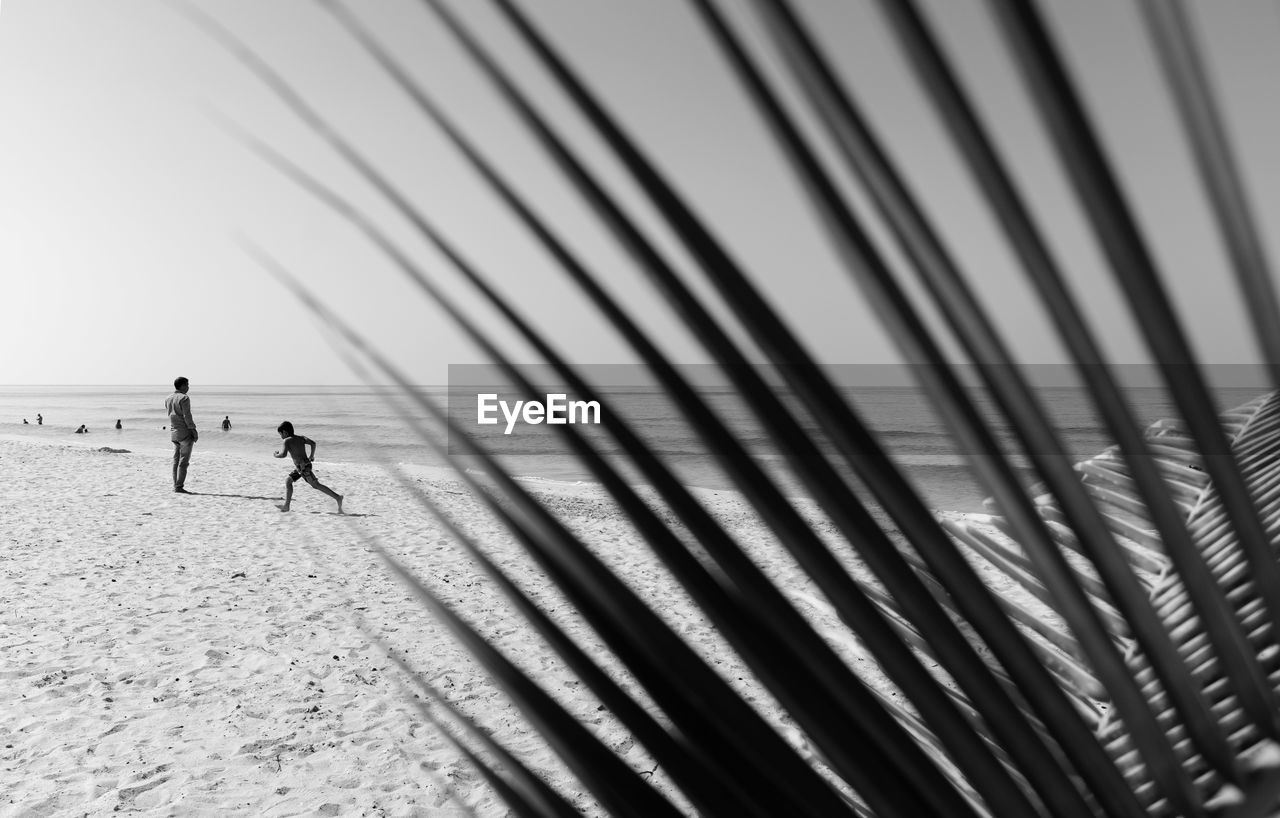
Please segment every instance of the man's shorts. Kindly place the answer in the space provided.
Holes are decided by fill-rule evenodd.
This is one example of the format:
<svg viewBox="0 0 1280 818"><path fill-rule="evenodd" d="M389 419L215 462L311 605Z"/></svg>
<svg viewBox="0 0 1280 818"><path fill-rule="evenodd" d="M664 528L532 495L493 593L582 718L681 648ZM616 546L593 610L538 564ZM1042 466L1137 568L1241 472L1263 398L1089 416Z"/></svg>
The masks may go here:
<svg viewBox="0 0 1280 818"><path fill-rule="evenodd" d="M297 482L300 478L310 484L317 482L310 463L295 467L294 471L289 474L287 479L291 482Z"/></svg>

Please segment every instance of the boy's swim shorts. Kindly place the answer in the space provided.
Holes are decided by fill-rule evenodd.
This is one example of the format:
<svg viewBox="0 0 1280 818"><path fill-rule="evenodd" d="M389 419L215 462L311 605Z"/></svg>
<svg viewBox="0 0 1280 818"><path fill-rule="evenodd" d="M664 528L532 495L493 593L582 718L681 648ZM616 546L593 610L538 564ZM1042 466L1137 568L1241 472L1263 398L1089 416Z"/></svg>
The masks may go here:
<svg viewBox="0 0 1280 818"><path fill-rule="evenodd" d="M312 465L308 463L296 467L295 470L288 475L288 479L292 482L297 482L300 478L309 483L314 482L316 479L312 470Z"/></svg>

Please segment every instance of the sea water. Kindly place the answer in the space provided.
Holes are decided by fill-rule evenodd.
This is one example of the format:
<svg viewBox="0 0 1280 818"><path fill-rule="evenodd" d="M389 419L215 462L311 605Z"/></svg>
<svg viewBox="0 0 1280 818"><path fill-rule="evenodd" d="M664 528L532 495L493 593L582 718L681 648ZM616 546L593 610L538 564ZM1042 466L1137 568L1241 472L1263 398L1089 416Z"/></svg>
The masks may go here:
<svg viewBox="0 0 1280 818"><path fill-rule="evenodd" d="M285 419L318 443L317 462L387 463L438 466L448 461L419 436L424 431L447 447L451 439L442 426L393 388L352 386L197 386L189 393L200 437L193 458L196 463L203 452L224 452L262 461L263 469L282 468L271 456L281 443L275 428ZM0 387L0 433L139 451L170 452L163 388L99 386ZM845 388L844 397L917 487L931 508L960 511L981 511L984 493L971 476L968 453L959 451L919 390L910 387ZM604 409L625 418L687 485L726 490L735 485L662 392L648 387L603 389ZM592 474L541 427L538 434L503 436L499 460L510 473L537 481L592 482ZM791 495L806 495L803 485L788 470L769 435L732 390L708 388L701 395L756 460ZM1096 417L1086 391L1074 388L1051 388L1038 392L1064 440L1064 455L1083 459L1112 445ZM1173 405L1163 389L1128 389L1127 396L1140 424L1175 416ZM1229 408L1259 395L1260 389L1222 389L1215 396L1221 409ZM617 448L599 429L579 427L621 465ZM447 387L420 387L418 395L445 407L450 397ZM989 399L975 391L978 407L989 417L995 417ZM453 416L466 420L473 404L455 405ZM478 467L475 458L461 457L463 467ZM1008 433L997 429L1002 446L1010 444ZM82 424L90 430L88 438L74 433ZM811 430L817 425L802 416L802 425ZM230 418L230 430L220 429L224 416ZM821 449L831 455L833 448L819 439ZM785 393L784 402L799 405ZM639 483L633 471L623 472Z"/></svg>

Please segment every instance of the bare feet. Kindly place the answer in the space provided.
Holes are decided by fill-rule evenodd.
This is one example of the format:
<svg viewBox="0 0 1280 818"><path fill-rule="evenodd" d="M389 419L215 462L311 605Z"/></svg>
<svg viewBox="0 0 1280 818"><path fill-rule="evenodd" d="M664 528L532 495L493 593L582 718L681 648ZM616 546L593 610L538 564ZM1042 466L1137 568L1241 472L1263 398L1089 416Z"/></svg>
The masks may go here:
<svg viewBox="0 0 1280 818"><path fill-rule="evenodd" d="M341 514L343 513L343 507L342 509L343 502L345 495L338 495L337 499L338 509L338 513Z"/></svg>
<svg viewBox="0 0 1280 818"><path fill-rule="evenodd" d="M289 512L291 507L287 504L283 505L276 506L282 512Z"/></svg>
<svg viewBox="0 0 1280 818"><path fill-rule="evenodd" d="M192 494L184 488L179 487L174 489L174 493L187 494Z"/></svg>

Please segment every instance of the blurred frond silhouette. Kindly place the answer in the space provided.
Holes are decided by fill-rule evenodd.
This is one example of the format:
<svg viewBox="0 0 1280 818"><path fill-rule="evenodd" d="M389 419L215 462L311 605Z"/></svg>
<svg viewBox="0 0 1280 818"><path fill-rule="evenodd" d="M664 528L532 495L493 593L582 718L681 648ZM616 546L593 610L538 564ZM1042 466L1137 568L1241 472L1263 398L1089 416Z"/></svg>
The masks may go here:
<svg viewBox="0 0 1280 818"><path fill-rule="evenodd" d="M732 69L851 277L895 341L990 502L989 519L936 516L842 390L643 148L530 19L517 0L489 0L696 262L697 283L673 266L493 53L442 0L423 0L423 12L453 36L584 202L729 379L836 534L875 577L856 576L726 425L629 307L615 299L544 217L362 23L359 4L321 1L381 69L625 340L764 522L900 695L890 695L847 662L619 414L603 411L602 428L660 500L660 510L573 424L555 428L774 700L746 701L689 643L461 427L448 436L488 477L458 473L589 623L646 696L640 701L580 648L436 508L430 507L590 691L659 764L675 793L629 765L405 569L390 563L463 642L576 776L600 811L620 815L822 816L1263 816L1280 810L1280 640L1280 572L1274 545L1280 525L1280 396L1273 392L1221 415L1146 241L1046 22L1028 0L987 0L1051 143L1179 414L1143 430L1048 240L953 67L914 0L876 2L1040 300L1115 446L1076 464L1000 328L1002 315L981 300L804 21L787 0L749 0L832 150L820 151L780 97L774 80L713 0L687 0L717 57ZM1234 270L1221 281L1244 301L1272 386L1280 383L1280 319L1272 277L1183 0L1141 0L1143 18ZM610 403L460 248L270 66L211 18L190 12L416 227L577 398ZM525 398L544 395L496 346L488 329L424 272L376 221L253 134L239 134L252 150L355 227L440 306ZM578 815L570 800L473 727L458 745L517 815ZM398 383L413 415L449 427L451 417L263 250L247 248L341 336L348 353L379 380ZM854 178L907 261L907 273L886 262L846 191ZM908 290L925 292L968 360L956 363ZM1017 446L1008 452L964 375L974 371ZM798 734L782 735L762 707L781 707ZM1020 479L1018 454L1035 471L1034 485ZM784 389L750 362L768 360Z"/></svg>

